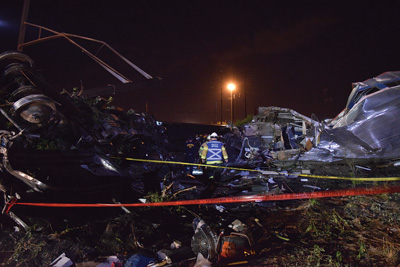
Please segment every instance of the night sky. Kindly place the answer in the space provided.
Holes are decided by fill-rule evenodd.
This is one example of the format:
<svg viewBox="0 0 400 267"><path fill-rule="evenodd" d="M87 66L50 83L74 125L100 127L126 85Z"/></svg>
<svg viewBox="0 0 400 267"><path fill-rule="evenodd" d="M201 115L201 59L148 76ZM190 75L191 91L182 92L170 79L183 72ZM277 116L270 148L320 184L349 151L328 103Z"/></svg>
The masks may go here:
<svg viewBox="0 0 400 267"><path fill-rule="evenodd" d="M351 83L366 80L387 71L400 71L400 1L294 1L217 1L196 1L139 0L125 1L87 1L31 0L28 22L40 25L57 31L80 35L104 41L152 76L163 78L162 87L145 92L140 91L114 96L115 103L126 109L144 111L147 98L149 111L160 121L203 123L214 123L221 118L221 89L223 93L223 120L230 120L230 94L226 86L231 80L237 84L235 95L235 119L243 119L245 115L253 114L257 106L274 106L291 108L307 116L314 114L319 119L333 117L343 109L351 89ZM96 64L77 48L66 41L59 39L25 48L24 52L34 59L38 68L49 83L60 91L64 88L69 90L82 84L87 89L120 82ZM1 0L0 5L0 51L16 50L23 0ZM120 62L116 60L103 48L97 55L135 82L145 79ZM37 30L28 27L26 40L31 40L37 36ZM100 46L79 42L95 53Z"/></svg>

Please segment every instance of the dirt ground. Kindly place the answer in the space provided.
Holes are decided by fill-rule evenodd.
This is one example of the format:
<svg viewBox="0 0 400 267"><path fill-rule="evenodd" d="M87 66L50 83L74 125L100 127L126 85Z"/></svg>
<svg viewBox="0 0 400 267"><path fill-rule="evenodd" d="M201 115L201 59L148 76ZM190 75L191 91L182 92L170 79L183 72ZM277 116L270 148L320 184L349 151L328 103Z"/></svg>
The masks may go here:
<svg viewBox="0 0 400 267"><path fill-rule="evenodd" d="M217 236L230 231L229 225L237 219L246 226L242 231L249 239L251 245L245 244L248 253L237 254L234 258L222 258L212 266L226 266L235 264L245 266L400 266L400 214L399 210L400 194L382 194L380 195L345 197L260 203L230 204L218 208L214 205L199 206L142 208L129 209L132 213L126 213L120 209L103 209L94 211L98 216L91 216L91 209L82 213L79 219L66 212L62 214L53 213L52 217L36 219L31 217L33 226L27 231L17 228L3 216L1 222L0 251L2 266L47 266L63 252L78 266L96 266L107 261L108 256L117 256L121 261L136 253L149 253L153 256L156 251L173 252L170 246L177 239L186 250L168 266L194 266L196 256L191 250L191 241L194 234L193 219L197 217L203 219Z"/></svg>

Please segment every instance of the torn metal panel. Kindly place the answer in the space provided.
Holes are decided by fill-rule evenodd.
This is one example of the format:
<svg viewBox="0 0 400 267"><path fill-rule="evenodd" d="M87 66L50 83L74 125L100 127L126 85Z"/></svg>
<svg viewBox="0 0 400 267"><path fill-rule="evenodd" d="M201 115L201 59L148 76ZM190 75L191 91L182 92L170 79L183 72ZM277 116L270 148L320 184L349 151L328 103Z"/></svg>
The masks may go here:
<svg viewBox="0 0 400 267"><path fill-rule="evenodd" d="M364 96L361 100L356 103L350 111L336 122L331 129L326 129L321 135L321 141L317 147L306 153L299 160L312 160L332 162L345 158L363 159L368 158L372 159L377 158L384 159L400 157L400 124L397 122L400 115L400 85L379 90L371 94Z"/></svg>
<svg viewBox="0 0 400 267"><path fill-rule="evenodd" d="M390 72L386 72L381 74L376 77L360 82L353 83L353 90L349 96L348 101L346 105L347 110L352 109L355 104L360 101L363 97L374 93L380 90L393 87L400 85L400 71L394 71Z"/></svg>
<svg viewBox="0 0 400 267"><path fill-rule="evenodd" d="M400 71L392 71L386 72L381 74L376 77L366 80L362 82L356 82L352 84L353 89L350 94L346 105L344 109L333 119L325 121L327 126L332 127L337 124L339 120L340 120L360 101L365 97L370 95L383 89L391 88L400 85Z"/></svg>

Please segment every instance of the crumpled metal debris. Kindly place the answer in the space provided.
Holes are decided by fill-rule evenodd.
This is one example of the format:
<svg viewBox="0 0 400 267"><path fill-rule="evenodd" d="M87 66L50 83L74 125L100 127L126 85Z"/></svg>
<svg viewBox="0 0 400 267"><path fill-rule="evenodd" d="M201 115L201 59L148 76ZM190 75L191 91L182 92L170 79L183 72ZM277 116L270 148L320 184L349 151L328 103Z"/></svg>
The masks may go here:
<svg viewBox="0 0 400 267"><path fill-rule="evenodd" d="M243 126L243 143L241 152L237 160L248 159L253 160L261 157L264 161L268 159L275 160L285 160L293 156L286 153L280 153L280 151L289 150L295 150L295 155L297 155L300 148L306 148L307 140L309 143L307 148L317 145L317 141L323 125L319 122L301 114L291 109L276 107L258 107L258 113L251 122Z"/></svg>
<svg viewBox="0 0 400 267"><path fill-rule="evenodd" d="M306 161L329 162L341 161L345 159L389 159L398 158L400 154L400 141L399 137L400 127L398 120L400 113L400 72L386 72L374 78L354 84L345 109L334 119L319 122L290 109L275 107L261 107L251 123L244 125L243 129L243 147L239 158L246 160L263 159L265 163L268 159L273 162L292 161L308 162Z"/></svg>
<svg viewBox="0 0 400 267"><path fill-rule="evenodd" d="M45 194L53 192L52 197L63 199L75 199L79 195L93 194L100 196L99 192L107 192L110 198L132 188L130 184L141 177L137 175L159 168L155 165L148 165L146 169L142 168L142 173L137 174L134 163L121 163L113 158L120 157L164 159L170 157L166 147L167 143L165 127L148 114L130 110L126 112L119 108L111 105L112 99L81 97L81 91L59 92L50 86L36 71L34 61L25 54L11 51L0 54L0 113L0 154L2 158L1 167L4 172L1 189L7 194L18 191L23 199L32 195L31 191ZM141 189L133 188L132 195Z"/></svg>
<svg viewBox="0 0 400 267"><path fill-rule="evenodd" d="M321 140L318 146L300 157L302 161L312 160L328 162L338 161L344 158L361 159L383 159L398 158L400 155L400 141L399 137L400 129L400 124L397 122L400 115L400 93L399 76L395 76L392 80L386 80L386 86L382 89L377 89L369 94L366 94L360 99L353 100L356 95L349 99L349 103L356 101L353 107L332 124L330 128L326 128L321 135ZM375 80L375 85L376 87L378 82ZM389 88L388 85L394 85Z"/></svg>
<svg viewBox="0 0 400 267"><path fill-rule="evenodd" d="M54 267L68 267L73 265L74 264L71 260L71 259L67 257L65 253L62 253L61 255L56 258L53 262L51 262L49 266Z"/></svg>

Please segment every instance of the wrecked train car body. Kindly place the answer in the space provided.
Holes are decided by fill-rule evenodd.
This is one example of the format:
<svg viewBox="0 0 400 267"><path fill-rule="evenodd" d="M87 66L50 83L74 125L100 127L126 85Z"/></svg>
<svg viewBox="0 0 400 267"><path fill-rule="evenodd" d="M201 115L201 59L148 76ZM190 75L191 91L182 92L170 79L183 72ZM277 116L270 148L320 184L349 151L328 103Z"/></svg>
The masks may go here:
<svg viewBox="0 0 400 267"><path fill-rule="evenodd" d="M334 120L324 131L321 135L321 141L317 148L305 154L302 160L316 160L330 162L340 160L344 158L361 159L379 159L383 160L392 159L397 159L400 155L400 124L398 120L400 113L400 82L399 72L389 72L378 76L377 78L367 80L367 84L363 87L360 86L365 83L359 83L356 88L359 87L358 92L363 92L362 97L358 99L361 93L351 94L348 103L348 107L353 106L338 119ZM372 84L377 87L372 87Z"/></svg>
<svg viewBox="0 0 400 267"><path fill-rule="evenodd" d="M258 114L254 117L252 122L245 125L243 132L243 140L249 144L244 147L243 158L252 159L262 151L276 161L297 160L304 162L338 162L346 159L363 160L375 160L379 161L400 158L400 125L398 121L400 114L400 72L385 72L377 77L353 84L353 88L345 108L335 119L318 122L289 109L276 107L260 107Z"/></svg>
<svg viewBox="0 0 400 267"><path fill-rule="evenodd" d="M0 132L1 144L0 148L1 160L1 190L9 197L21 197L25 199L44 200L79 201L78 197L95 196L89 200L96 201L103 196L110 198L116 195L120 196L127 191L131 195L142 194L138 188L133 188L132 183L138 179L133 164L119 161L115 157L166 158L167 152L163 147L165 139L163 128L149 115L132 111L125 112L110 105L109 101L100 97L91 99L81 98L79 92L68 93L64 92L60 93L47 84L35 70L34 62L27 55L17 52L7 52L0 55L1 74L0 87L1 100ZM108 194L98 194L105 191Z"/></svg>

